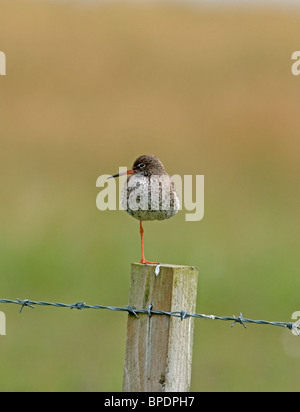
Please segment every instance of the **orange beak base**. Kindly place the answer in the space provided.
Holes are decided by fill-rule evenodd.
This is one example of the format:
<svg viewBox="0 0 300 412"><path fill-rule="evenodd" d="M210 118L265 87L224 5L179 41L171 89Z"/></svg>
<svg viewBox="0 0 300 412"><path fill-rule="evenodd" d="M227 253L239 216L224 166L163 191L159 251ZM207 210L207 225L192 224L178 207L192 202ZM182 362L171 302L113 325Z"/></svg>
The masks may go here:
<svg viewBox="0 0 300 412"><path fill-rule="evenodd" d="M108 178L108 179L112 178L116 178L120 176L133 174L134 172L134 170L132 169L130 169L126 171L118 174L113 175L109 177Z"/></svg>

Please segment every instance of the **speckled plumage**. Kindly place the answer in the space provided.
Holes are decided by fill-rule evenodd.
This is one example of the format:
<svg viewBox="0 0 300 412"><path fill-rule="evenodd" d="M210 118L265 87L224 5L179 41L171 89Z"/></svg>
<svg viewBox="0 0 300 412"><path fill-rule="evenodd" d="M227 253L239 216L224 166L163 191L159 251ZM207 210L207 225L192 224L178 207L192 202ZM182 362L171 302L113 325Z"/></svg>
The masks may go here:
<svg viewBox="0 0 300 412"><path fill-rule="evenodd" d="M121 202L123 208L132 216L140 221L144 221L163 220L168 219L176 214L180 207L178 196L176 192L175 186L170 177L166 172L163 165L159 159L152 155L145 155L139 157L134 163L132 169L134 173L130 174L123 188Z"/></svg>

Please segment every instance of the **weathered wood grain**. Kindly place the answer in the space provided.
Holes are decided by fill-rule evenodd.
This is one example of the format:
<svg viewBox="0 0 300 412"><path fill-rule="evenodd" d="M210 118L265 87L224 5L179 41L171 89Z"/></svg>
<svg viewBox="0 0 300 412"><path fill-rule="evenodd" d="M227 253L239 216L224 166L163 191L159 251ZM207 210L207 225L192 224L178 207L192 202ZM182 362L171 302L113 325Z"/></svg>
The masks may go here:
<svg viewBox="0 0 300 412"><path fill-rule="evenodd" d="M141 314L137 318L130 314L128 319L123 387L123 391L138 392L180 392L189 390L191 377L193 337L193 330L194 322L193 318L183 319L162 315L154 315L150 316ZM131 270L131 281L129 305L138 308L146 308L153 303L153 309L171 312L184 310L190 313L196 313L196 304L198 271L195 267L168 265L161 265L159 276L155 276L155 265L134 264Z"/></svg>

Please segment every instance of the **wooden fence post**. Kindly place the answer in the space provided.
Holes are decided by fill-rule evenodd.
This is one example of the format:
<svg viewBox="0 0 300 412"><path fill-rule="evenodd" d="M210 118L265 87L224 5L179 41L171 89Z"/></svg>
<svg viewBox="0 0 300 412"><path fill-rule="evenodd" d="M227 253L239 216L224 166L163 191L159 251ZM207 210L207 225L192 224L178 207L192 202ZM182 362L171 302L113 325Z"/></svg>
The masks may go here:
<svg viewBox="0 0 300 412"><path fill-rule="evenodd" d="M165 315L154 315L150 317L146 314L139 314L138 318L130 314L128 318L123 387L123 392L186 392L190 389L194 321L191 317L183 320ZM195 313L196 305L198 269L194 267L169 265L161 265L159 275L155 274L155 266L133 263L131 270L131 281L129 305L141 309L147 309L149 305L153 303L153 310L161 310L169 312L184 310L189 313Z"/></svg>

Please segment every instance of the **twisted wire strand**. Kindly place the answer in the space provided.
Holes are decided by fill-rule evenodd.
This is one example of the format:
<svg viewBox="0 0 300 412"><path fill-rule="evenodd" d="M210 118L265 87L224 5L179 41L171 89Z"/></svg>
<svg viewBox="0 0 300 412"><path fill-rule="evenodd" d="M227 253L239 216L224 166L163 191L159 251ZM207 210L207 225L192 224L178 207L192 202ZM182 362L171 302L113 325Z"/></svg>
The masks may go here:
<svg viewBox="0 0 300 412"><path fill-rule="evenodd" d="M29 307L33 309L37 306L43 306L75 309L79 310L88 309L101 309L114 311L125 312L138 318L140 314L145 314L150 317L153 315L161 315L178 318L182 321L189 318L204 319L224 321L229 321L233 322L231 326L232 328L238 323L242 325L245 329L247 323L251 324L268 325L286 328L295 332L299 337L300 333L300 325L296 322L281 322L261 320L255 320L244 318L241 313L237 317L233 315L232 317L200 314L193 313L191 314L183 310L171 312L153 309L153 304L151 304L145 309L141 309L135 308L129 305L122 307L98 305L88 305L83 302L79 302L72 304L46 302L44 301L34 301L27 299L22 300L20 299L13 300L7 299L0 299L0 303L5 304L15 304L21 306L20 313L23 311L24 307Z"/></svg>

